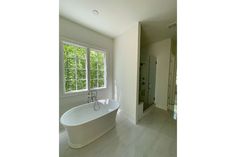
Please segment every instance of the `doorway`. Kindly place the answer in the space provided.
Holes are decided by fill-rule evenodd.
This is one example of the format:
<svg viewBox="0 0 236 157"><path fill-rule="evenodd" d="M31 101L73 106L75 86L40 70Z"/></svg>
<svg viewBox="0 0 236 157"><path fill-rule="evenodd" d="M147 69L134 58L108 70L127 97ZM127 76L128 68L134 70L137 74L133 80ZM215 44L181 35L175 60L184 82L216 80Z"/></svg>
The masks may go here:
<svg viewBox="0 0 236 157"><path fill-rule="evenodd" d="M143 102L143 111L144 111L150 107L151 105L155 104L155 93L156 75L156 57L152 56L142 56L141 54L140 65L140 79L139 98L139 102Z"/></svg>

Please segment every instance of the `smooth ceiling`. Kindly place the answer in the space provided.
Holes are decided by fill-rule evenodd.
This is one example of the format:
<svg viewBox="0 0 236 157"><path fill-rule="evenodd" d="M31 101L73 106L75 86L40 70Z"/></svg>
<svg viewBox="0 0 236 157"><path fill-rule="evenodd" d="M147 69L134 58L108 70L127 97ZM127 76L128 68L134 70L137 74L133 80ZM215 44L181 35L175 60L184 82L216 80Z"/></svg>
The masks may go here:
<svg viewBox="0 0 236 157"><path fill-rule="evenodd" d="M176 21L176 0L60 0L60 15L73 21L110 37L114 38L118 36L124 32L137 22L141 22L142 26L142 30L141 39L142 45L146 44L166 38L173 36L176 32L176 28L172 29L168 29L168 25ZM99 15L94 15L91 11L95 9L99 11Z"/></svg>

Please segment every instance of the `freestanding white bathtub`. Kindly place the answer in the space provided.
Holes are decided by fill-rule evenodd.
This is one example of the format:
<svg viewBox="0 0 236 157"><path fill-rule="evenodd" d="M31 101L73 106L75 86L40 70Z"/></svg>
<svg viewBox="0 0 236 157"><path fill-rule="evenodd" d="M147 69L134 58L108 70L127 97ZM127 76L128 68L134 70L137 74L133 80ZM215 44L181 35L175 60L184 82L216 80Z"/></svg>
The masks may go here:
<svg viewBox="0 0 236 157"><path fill-rule="evenodd" d="M68 141L69 146L73 148L80 148L90 143L98 138L104 134L115 126L115 122L117 111L119 107L119 103L113 100L107 99L103 100L98 100L94 110L94 103L96 102L89 103L82 105L80 105L71 109L64 113L60 119L61 124L64 126L67 132L69 138Z"/></svg>

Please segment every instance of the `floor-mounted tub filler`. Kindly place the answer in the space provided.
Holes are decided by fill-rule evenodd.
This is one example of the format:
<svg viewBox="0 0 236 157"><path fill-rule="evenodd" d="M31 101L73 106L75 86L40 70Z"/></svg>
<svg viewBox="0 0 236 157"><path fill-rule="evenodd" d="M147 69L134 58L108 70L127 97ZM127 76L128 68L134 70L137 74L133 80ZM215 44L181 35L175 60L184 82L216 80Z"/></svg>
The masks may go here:
<svg viewBox="0 0 236 157"><path fill-rule="evenodd" d="M98 100L97 102L93 102L82 105L80 105L71 109L64 113L60 119L61 124L64 126L67 132L69 138L68 141L69 146L73 148L80 148L92 142L107 132L115 126L115 122L117 111L119 107L119 103L113 100L107 99L103 100Z"/></svg>

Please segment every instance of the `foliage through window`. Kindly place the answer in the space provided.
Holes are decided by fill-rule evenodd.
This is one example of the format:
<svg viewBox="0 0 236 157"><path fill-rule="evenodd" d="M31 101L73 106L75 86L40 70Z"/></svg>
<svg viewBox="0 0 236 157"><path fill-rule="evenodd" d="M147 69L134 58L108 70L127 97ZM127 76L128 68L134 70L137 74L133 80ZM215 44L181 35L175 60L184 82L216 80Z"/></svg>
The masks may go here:
<svg viewBox="0 0 236 157"><path fill-rule="evenodd" d="M105 56L104 58L104 53L97 51L92 51L94 50L90 51L90 88L99 88L104 87L104 60Z"/></svg>
<svg viewBox="0 0 236 157"><path fill-rule="evenodd" d="M97 50L91 49L77 45L72 44L65 42L63 42L64 60L64 82L65 92L74 92L86 90L91 89L105 88L106 81L105 74L106 73L105 68L105 53L101 51ZM86 62L90 60L90 63ZM89 82L88 78L90 78ZM89 55L86 54L88 53Z"/></svg>

